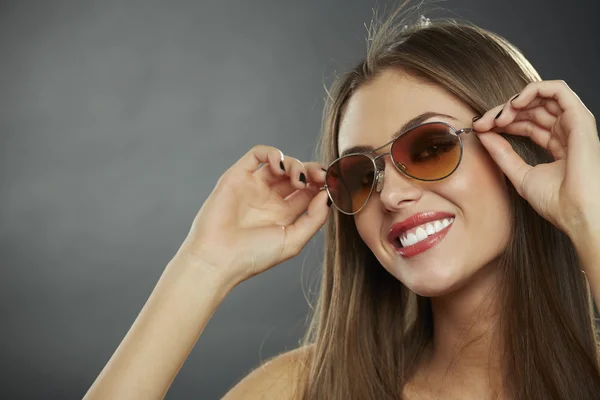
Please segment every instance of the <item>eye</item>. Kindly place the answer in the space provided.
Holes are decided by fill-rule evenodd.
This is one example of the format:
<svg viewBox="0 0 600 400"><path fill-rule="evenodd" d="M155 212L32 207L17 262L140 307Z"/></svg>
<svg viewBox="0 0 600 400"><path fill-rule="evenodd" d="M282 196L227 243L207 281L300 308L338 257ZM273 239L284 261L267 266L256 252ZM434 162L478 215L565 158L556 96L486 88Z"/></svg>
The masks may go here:
<svg viewBox="0 0 600 400"><path fill-rule="evenodd" d="M422 158L424 158L428 156L433 154L437 154L438 148L439 147L435 144L428 147L418 154L417 157Z"/></svg>
<svg viewBox="0 0 600 400"><path fill-rule="evenodd" d="M427 146L417 150L413 154L413 161L425 160L429 158L438 156L453 149L455 145L455 143L451 141L445 141L441 140L441 141L432 142Z"/></svg>
<svg viewBox="0 0 600 400"><path fill-rule="evenodd" d="M373 172L371 171L366 171L361 175L360 180L361 185L365 186L369 186L372 184L373 180Z"/></svg>

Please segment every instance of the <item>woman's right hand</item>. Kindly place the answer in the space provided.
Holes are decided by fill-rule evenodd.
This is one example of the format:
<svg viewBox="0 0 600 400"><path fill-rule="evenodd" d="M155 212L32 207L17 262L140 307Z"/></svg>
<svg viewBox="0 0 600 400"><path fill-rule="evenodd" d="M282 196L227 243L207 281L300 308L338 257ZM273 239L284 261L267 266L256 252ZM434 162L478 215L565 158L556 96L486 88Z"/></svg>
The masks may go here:
<svg viewBox="0 0 600 400"><path fill-rule="evenodd" d="M285 155L278 149L270 146L259 145L254 147L222 175L214 189L197 214L189 232L178 253L187 260L207 268L234 285L298 254L309 240L326 221L329 211L326 191L317 189L324 185L325 173L320 164L312 162L304 164L294 158ZM307 184L300 179L302 173Z"/></svg>

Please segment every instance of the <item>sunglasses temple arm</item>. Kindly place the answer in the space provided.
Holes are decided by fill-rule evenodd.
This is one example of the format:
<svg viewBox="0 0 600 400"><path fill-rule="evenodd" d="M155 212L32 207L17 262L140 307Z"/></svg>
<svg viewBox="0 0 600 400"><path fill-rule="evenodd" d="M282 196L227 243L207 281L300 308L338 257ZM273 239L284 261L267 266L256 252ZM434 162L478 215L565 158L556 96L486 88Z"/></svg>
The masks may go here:
<svg viewBox="0 0 600 400"><path fill-rule="evenodd" d="M312 183L309 183L309 186L316 188L319 192L327 189L327 185L321 186L320 187Z"/></svg>

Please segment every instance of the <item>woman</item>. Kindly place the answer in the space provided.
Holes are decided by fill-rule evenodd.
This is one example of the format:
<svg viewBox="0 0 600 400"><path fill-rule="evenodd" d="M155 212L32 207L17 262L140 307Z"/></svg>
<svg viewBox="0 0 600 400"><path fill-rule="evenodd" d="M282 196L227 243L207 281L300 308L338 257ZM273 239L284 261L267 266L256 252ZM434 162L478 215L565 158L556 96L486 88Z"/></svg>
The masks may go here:
<svg viewBox="0 0 600 400"><path fill-rule="evenodd" d="M199 212L184 243L163 274L137 320L85 398L160 398L164 395L215 309L235 285L298 254L309 239L326 223L333 202L334 209L325 227L325 257L319 302L304 346L274 358L244 379L226 395L226 399L276 398L329 399L492 399L597 399L600 395L600 370L592 300L600 301L600 183L595 172L600 170L600 146L594 117L563 81L544 81L516 48L499 36L469 24L423 19L407 28L395 12L373 33L366 59L336 82L329 95L321 144L323 163L301 162L270 146L256 146L226 171Z"/></svg>

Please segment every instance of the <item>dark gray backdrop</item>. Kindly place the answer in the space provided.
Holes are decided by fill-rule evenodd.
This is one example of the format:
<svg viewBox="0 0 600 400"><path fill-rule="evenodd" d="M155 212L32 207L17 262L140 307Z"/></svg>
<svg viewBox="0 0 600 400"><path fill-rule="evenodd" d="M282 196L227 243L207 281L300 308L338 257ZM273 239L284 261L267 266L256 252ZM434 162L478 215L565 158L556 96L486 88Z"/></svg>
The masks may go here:
<svg viewBox="0 0 600 400"><path fill-rule="evenodd" d="M311 160L320 123L324 82L328 84L334 70L347 70L365 53L365 30L376 2L364 0L108 1L4 1L0 3L0 346L0 398L81 399L124 336L189 229L191 221L223 171L254 144L270 144L302 160ZM303 292L318 274L322 251L320 234L298 257L237 287L214 315L166 397L216 399L262 360L296 345L304 330L308 307ZM453 0L437 4L503 35L521 48L545 79L565 79L597 117L600 113L598 1L505 1Z"/></svg>

